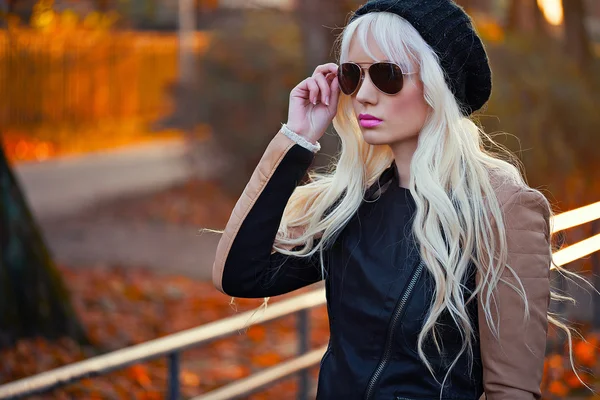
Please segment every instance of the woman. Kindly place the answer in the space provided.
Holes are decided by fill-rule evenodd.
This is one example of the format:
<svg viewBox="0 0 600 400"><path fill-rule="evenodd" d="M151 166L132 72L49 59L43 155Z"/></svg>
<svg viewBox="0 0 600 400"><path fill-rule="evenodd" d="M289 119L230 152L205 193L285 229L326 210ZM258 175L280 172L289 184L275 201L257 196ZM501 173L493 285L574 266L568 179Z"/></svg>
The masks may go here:
<svg viewBox="0 0 600 400"><path fill-rule="evenodd" d="M489 400L539 399L548 321L561 325L548 316L551 253L549 219L552 211L543 195L526 185L516 167L483 150L482 138L490 140L468 117L485 104L491 94L491 74L484 48L467 15L450 0L372 0L356 11L340 38L340 64L323 64L291 91L288 120L272 140L236 206L219 243L213 273L215 287L231 296L253 298L276 296L325 279L331 336L328 349L322 360L317 395L319 399L479 399L484 392ZM319 148L318 141L332 121L343 145L333 172L323 175L311 174L308 183L299 186Z"/></svg>

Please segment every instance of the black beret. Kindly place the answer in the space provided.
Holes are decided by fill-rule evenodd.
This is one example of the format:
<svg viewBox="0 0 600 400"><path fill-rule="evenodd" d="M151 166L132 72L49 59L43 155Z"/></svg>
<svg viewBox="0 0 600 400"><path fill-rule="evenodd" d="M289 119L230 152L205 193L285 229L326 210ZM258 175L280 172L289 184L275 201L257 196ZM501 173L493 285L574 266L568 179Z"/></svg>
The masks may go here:
<svg viewBox="0 0 600 400"><path fill-rule="evenodd" d="M359 8L352 16L350 22L363 15L373 12L388 12L396 14L408 21L419 33L438 55L445 74L446 81L452 92L465 113L469 115L482 107L490 97L492 85L491 78L491 71L487 55L482 42L475 30L470 18L463 9L450 0L371 0Z"/></svg>

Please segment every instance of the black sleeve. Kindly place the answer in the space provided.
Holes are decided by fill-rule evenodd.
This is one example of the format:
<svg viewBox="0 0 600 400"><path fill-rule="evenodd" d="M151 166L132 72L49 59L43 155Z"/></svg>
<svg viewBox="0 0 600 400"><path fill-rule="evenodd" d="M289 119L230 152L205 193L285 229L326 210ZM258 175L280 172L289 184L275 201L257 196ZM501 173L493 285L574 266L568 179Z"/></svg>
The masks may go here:
<svg viewBox="0 0 600 400"><path fill-rule="evenodd" d="M294 190L305 175L314 157L312 152L296 144L288 151L275 170L242 223L233 241L225 262L222 280L223 291L231 296L246 298L257 298L274 296L284 294L316 282L322 279L318 254L310 258L303 258L283 255L279 253L272 253L272 249L286 205Z"/></svg>

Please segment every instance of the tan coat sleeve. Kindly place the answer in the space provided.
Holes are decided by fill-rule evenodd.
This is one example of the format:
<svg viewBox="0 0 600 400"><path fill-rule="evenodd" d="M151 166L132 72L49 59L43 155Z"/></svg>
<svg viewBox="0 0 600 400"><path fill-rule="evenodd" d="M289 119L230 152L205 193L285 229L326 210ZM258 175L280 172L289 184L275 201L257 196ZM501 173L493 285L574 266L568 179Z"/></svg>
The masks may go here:
<svg viewBox="0 0 600 400"><path fill-rule="evenodd" d="M529 400L541 398L540 388L542 377L548 326L547 314L550 298L549 274L551 259L549 244L549 210L547 201L540 193L527 189L512 194L502 208L508 248L508 265L512 267L522 282L529 305L530 317L528 322L524 322L524 304L520 295L506 283L500 281L490 303L491 312L495 322L499 324L499 342L489 329L480 301L478 311L479 317L480 343L483 368L484 392L487 400ZM502 277L508 282L518 287L518 282L506 268Z"/></svg>
<svg viewBox="0 0 600 400"><path fill-rule="evenodd" d="M299 146L279 131L268 146L235 206L217 247L212 277L215 287L222 292L237 297L248 297L252 298L269 297L289 292L313 283L321 279L320 267L316 266L313 258L305 258L286 256L272 250L286 205L290 197L306 173L314 157L312 152Z"/></svg>

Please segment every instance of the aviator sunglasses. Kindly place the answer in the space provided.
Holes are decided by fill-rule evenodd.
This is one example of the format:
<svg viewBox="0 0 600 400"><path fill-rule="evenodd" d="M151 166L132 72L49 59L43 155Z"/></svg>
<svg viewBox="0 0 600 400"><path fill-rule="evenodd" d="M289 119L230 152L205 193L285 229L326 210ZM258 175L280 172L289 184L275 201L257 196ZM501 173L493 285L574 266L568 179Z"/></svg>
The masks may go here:
<svg viewBox="0 0 600 400"><path fill-rule="evenodd" d="M369 66L364 68L357 64L352 62L347 62L341 64L338 68L338 73L337 75L341 91L347 95L352 95L359 89L365 76L365 69L367 69L370 78L376 88L385 94L390 95L394 95L398 93L402 90L404 82L404 75L414 74L416 72L407 73L403 72L398 64L391 62L380 62L374 63Z"/></svg>

